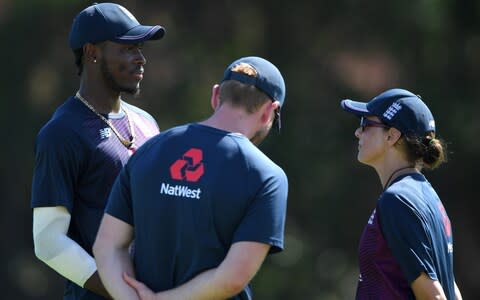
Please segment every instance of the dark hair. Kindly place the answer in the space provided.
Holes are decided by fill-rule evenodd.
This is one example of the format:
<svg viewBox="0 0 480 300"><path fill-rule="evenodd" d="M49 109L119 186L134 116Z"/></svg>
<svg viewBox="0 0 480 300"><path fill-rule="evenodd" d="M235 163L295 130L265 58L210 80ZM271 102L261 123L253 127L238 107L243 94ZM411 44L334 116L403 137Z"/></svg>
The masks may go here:
<svg viewBox="0 0 480 300"><path fill-rule="evenodd" d="M419 163L426 169L434 169L443 163L447 161L446 145L444 141L440 139L435 137L435 133L432 132L423 137L418 137L414 135L408 134L403 135L403 139L405 144L405 147L407 158L410 162Z"/></svg>
<svg viewBox="0 0 480 300"><path fill-rule="evenodd" d="M265 103L271 99L264 93L252 85L244 84L238 81L232 80L227 80L221 83L219 97L221 105L226 102L232 103L231 104L236 107L243 107L248 113L252 113L256 111Z"/></svg>
<svg viewBox="0 0 480 300"><path fill-rule="evenodd" d="M78 49L73 50L75 58L75 63L78 69L78 71L77 75L80 77L83 71L83 61L82 63L83 55L83 48L80 48Z"/></svg>

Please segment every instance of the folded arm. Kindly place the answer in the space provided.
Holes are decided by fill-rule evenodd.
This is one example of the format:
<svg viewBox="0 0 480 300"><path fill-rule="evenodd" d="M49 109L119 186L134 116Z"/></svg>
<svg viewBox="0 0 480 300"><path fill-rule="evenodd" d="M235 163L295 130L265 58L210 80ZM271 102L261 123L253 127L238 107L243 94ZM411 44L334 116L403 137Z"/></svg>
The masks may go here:
<svg viewBox="0 0 480 300"><path fill-rule="evenodd" d="M33 236L35 252L36 256L50 267L66 278L80 286L105 297L110 298L99 278L94 258L86 251L74 241L67 236L68 229L70 224L71 215L65 207L60 206L54 207L38 207L33 209Z"/></svg>
<svg viewBox="0 0 480 300"><path fill-rule="evenodd" d="M123 272L132 276L134 275L133 266L129 253L129 247L133 238L133 227L129 224L108 214L104 214L93 248L93 252L98 266L99 273L103 283L114 299L138 299L135 290L125 283L122 277Z"/></svg>
<svg viewBox="0 0 480 300"><path fill-rule="evenodd" d="M269 250L270 245L254 242L238 242L232 245L226 257L223 261L217 268L211 269L199 274L188 282L171 290L158 293L154 295L146 286L130 277L126 276L125 279L132 287L134 287L142 300L151 299L163 300L164 299L178 299L187 300L192 299L199 300L206 299L210 300L225 299L232 297L240 293L252 279L261 266Z"/></svg>

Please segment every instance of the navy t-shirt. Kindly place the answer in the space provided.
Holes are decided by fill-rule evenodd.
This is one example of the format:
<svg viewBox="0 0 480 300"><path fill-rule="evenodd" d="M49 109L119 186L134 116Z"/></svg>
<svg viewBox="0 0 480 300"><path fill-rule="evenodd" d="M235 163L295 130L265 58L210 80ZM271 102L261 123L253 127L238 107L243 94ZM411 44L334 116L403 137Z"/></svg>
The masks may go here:
<svg viewBox="0 0 480 300"><path fill-rule="evenodd" d="M359 254L360 276L357 291L357 299L416 299L410 286L412 282L419 277L421 272L425 272L431 279L439 281L448 299L455 299L454 287L453 256L453 239L450 221L440 199L430 184L422 174L416 173L399 176L379 198L376 208L371 215L362 235L359 248Z"/></svg>
<svg viewBox="0 0 480 300"><path fill-rule="evenodd" d="M40 131L37 137L35 147L35 167L33 177L31 207L44 207L63 206L67 208L71 215L71 219L68 235L90 254L111 188L116 177L134 151L125 147L106 123L90 110L79 100L71 96L66 102L59 107L49 121ZM122 107L126 110L134 128L136 139L135 147L142 145L145 141L159 132L157 124L149 114L142 110L122 101ZM104 299L68 281L64 299ZM130 133L127 119L124 113L106 115L124 138L128 138Z"/></svg>
<svg viewBox="0 0 480 300"><path fill-rule="evenodd" d="M189 124L168 130L152 139L139 149L122 171L115 183L105 212L134 226L135 244L134 265L137 278L157 292L173 288L188 281L203 271L219 266L233 243L243 241L253 241L271 245L271 253L281 251L283 246L288 184L286 174L244 136L197 124ZM248 286L236 299L251 299L251 292Z"/></svg>

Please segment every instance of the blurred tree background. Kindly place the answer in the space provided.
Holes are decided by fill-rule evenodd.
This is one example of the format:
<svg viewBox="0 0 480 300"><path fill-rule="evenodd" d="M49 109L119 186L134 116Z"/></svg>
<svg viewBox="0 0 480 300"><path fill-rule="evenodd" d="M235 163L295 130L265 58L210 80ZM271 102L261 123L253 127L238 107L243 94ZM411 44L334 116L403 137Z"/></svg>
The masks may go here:
<svg viewBox="0 0 480 300"><path fill-rule="evenodd" d="M148 59L141 98L128 100L155 115L162 129L207 117L211 112L209 105L211 86L220 80L226 65L240 56L260 55L274 62L283 73L287 86L287 99L282 115L283 127L281 135L272 134L260 147L289 174L290 188L285 251L269 258L253 282L256 299L353 299L358 273L356 254L359 237L381 191L380 183L373 169L356 162L356 139L353 133L359 121L340 110L339 101L344 98L367 100L389 87L403 87L421 95L435 115L439 135L449 142L450 162L435 171L426 174L441 197L453 223L455 242L455 267L457 281L466 299L480 299L480 289L476 272L480 267L479 205L474 181L480 177L479 141L480 122L476 116L480 110L480 1L426 0L383 1L337 0L191 1L132 1L118 1L127 8L144 24L163 24L168 32L163 40L145 44L144 52ZM7 145L1 148L0 188L3 192L0 219L3 241L0 246L2 299L62 299L63 279L34 257L31 233L31 211L29 207L35 135L57 106L78 89L78 78L67 40L73 16L93 2L76 0L0 0L0 39L3 70L0 74L2 98L0 122Z"/></svg>

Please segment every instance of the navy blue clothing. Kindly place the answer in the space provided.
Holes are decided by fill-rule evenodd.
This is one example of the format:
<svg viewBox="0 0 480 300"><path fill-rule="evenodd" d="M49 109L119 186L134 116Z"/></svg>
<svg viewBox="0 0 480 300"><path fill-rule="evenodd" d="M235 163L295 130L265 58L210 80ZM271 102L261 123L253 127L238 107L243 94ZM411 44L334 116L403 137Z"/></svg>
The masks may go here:
<svg viewBox="0 0 480 300"><path fill-rule="evenodd" d="M63 206L67 208L71 215L71 220L68 235L90 254L111 188L116 177L133 152L124 146L105 122L90 110L78 99L71 97L58 108L51 118L38 134L35 147L35 168L33 177L31 207L42 207ZM122 107L127 110L128 116L133 124L136 137L135 147L142 145L145 141L159 132L157 124L149 114L142 110L126 103L122 102ZM68 281L64 299L104 299ZM129 137L128 123L124 113L106 115L124 138Z"/></svg>
<svg viewBox="0 0 480 300"><path fill-rule="evenodd" d="M231 244L242 241L253 241L271 245L270 254L283 250L288 184L286 174L244 136L197 124L189 124L171 129L153 138L138 150L122 171L113 187L106 210L108 214L124 221L134 227L135 243L134 263L136 276L156 292L173 288L186 282L205 270L217 267L224 260ZM252 299L251 292L248 286L236 299Z"/></svg>
<svg viewBox="0 0 480 300"><path fill-rule="evenodd" d="M455 299L453 263L453 239L450 221L440 199L430 184L422 174L416 173L398 176L380 197L361 238L359 250L360 270L360 278L357 290L357 299L416 299L410 286L412 282L419 277L421 272L425 272L431 279L439 281L448 299Z"/></svg>

